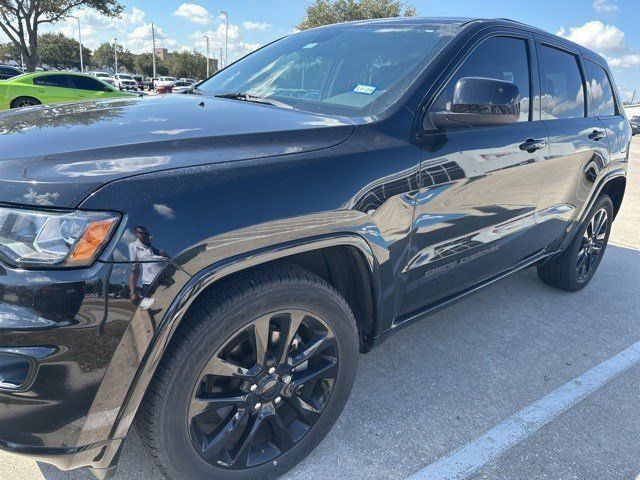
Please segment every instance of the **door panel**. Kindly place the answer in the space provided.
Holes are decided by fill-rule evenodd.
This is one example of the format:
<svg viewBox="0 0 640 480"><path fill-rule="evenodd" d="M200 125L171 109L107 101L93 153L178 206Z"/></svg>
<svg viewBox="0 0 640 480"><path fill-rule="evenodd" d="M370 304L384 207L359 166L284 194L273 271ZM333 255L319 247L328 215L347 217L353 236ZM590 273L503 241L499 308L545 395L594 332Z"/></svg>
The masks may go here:
<svg viewBox="0 0 640 480"><path fill-rule="evenodd" d="M529 153L518 148L529 137L546 139L546 130L542 122L528 122L477 131L461 131L448 134L446 145L435 155L424 152L422 172L423 186L417 198L411 253L407 268L408 284L402 312L407 313L443 299L513 266L537 249L530 241L530 231L535 224L535 214L540 188L540 179L545 173L544 156L546 149Z"/></svg>

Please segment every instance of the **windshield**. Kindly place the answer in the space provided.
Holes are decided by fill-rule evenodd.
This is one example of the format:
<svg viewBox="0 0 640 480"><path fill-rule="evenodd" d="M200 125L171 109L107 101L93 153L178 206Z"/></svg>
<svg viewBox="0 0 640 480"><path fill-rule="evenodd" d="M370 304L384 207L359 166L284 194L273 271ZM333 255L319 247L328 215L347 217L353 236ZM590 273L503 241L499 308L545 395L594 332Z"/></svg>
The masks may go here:
<svg viewBox="0 0 640 480"><path fill-rule="evenodd" d="M378 113L395 101L405 92L409 85L433 58L459 30L459 25L447 24L439 25L417 24L407 25L378 23L340 25L306 31L283 38L243 58L199 85L199 93L216 95L241 93L259 97L276 99L295 108L322 113L336 113L348 115L369 115Z"/></svg>
<svg viewBox="0 0 640 480"><path fill-rule="evenodd" d="M95 76L103 78L108 78L109 76L109 74L105 73L95 73Z"/></svg>
<svg viewBox="0 0 640 480"><path fill-rule="evenodd" d="M117 78L127 80L133 80L133 78L129 75L125 75L121 74L117 76L119 77Z"/></svg>

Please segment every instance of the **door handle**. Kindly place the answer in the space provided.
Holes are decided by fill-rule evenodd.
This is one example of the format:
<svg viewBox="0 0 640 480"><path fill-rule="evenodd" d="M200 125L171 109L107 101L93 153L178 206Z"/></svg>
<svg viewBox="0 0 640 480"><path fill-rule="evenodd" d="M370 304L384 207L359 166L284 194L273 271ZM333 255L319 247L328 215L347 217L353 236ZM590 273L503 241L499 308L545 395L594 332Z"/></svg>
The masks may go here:
<svg viewBox="0 0 640 480"><path fill-rule="evenodd" d="M520 150L526 151L532 153L536 151L545 147L547 143L545 139L537 139L529 138L523 143L519 145Z"/></svg>
<svg viewBox="0 0 640 480"><path fill-rule="evenodd" d="M588 136L590 140L598 141L606 137L606 131L601 129L594 129Z"/></svg>

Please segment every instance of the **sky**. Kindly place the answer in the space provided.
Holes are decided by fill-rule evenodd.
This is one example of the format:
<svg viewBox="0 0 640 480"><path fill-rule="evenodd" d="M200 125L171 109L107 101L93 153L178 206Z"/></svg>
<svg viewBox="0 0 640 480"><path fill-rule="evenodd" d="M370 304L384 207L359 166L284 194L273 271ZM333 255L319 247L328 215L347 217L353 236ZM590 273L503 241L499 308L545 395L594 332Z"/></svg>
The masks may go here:
<svg viewBox="0 0 640 480"><path fill-rule="evenodd" d="M175 50L205 51L205 34L211 38L211 56L218 57L225 38L224 18L220 14L221 9L229 13L229 59L233 60L273 40L292 33L304 15L305 6L312 0L195 0L187 2L163 0L121 0L126 9L120 19L105 18L91 11L80 10L75 13L81 20L83 43L91 49L106 41L111 41L116 37L118 42L135 53L151 51L151 21L156 25L157 46ZM636 101L640 100L640 0L405 0L406 4L414 6L422 16L489 17L505 17L520 21L566 37L595 50L607 58L613 70L616 81L624 99L629 100L637 88ZM68 19L48 28L76 38L78 32L76 20Z"/></svg>

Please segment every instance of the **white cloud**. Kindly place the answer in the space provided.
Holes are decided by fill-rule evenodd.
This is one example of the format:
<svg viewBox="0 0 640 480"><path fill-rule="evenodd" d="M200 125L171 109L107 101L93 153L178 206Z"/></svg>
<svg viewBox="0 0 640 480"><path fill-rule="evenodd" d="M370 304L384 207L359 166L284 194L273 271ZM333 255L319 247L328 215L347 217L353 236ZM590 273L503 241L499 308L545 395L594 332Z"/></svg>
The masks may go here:
<svg viewBox="0 0 640 480"><path fill-rule="evenodd" d="M605 57L611 68L618 70L640 67L640 55L632 51L626 44L625 37L625 33L615 26L611 25L606 25L602 22L598 21L590 21L579 27L572 27L567 31L564 27L559 30L557 34L593 50L601 54Z"/></svg>
<svg viewBox="0 0 640 480"><path fill-rule="evenodd" d="M203 36L208 36L210 39L210 53L212 57L218 58L220 55L220 50L225 50L225 41L226 25L221 22L215 29L204 31L197 31L190 37L199 52L204 52L206 47L206 41ZM232 61L245 55L259 48L261 45L257 43L248 43L244 41L239 26L234 24L229 24L228 37L228 41L229 59Z"/></svg>
<svg viewBox="0 0 640 480"><path fill-rule="evenodd" d="M631 53L616 57L606 57L607 61L612 68L621 69L625 69L629 68L640 67L640 55Z"/></svg>
<svg viewBox="0 0 640 480"><path fill-rule="evenodd" d="M595 20L586 23L579 27L571 27L568 32L563 26L557 33L558 35L596 51L601 52L618 52L626 50L625 35L620 29L612 25L606 25L600 21Z"/></svg>
<svg viewBox="0 0 640 480"><path fill-rule="evenodd" d="M604 13L608 13L618 11L617 0L593 0L593 7L596 11Z"/></svg>
<svg viewBox="0 0 640 480"><path fill-rule="evenodd" d="M243 21L245 22L242 22L242 26L247 30L254 30L265 31L271 28L271 25L265 22L264 22Z"/></svg>
<svg viewBox="0 0 640 480"><path fill-rule="evenodd" d="M143 10L135 7L122 13L119 18L107 17L93 10L85 9L79 9L74 14L80 18L83 44L89 48L94 49L104 42L117 38L119 44L135 53L151 52L152 48L151 23L146 21L146 15ZM68 18L43 31L49 31L60 32L69 37L77 38L77 21L72 18ZM171 49L176 49L180 47L180 43L166 34L162 28L155 25L156 46Z"/></svg>
<svg viewBox="0 0 640 480"><path fill-rule="evenodd" d="M207 9L202 6L198 4L190 3L182 3L178 8L173 15L184 18L195 23L202 25L206 25L212 23L213 19L211 15Z"/></svg>

